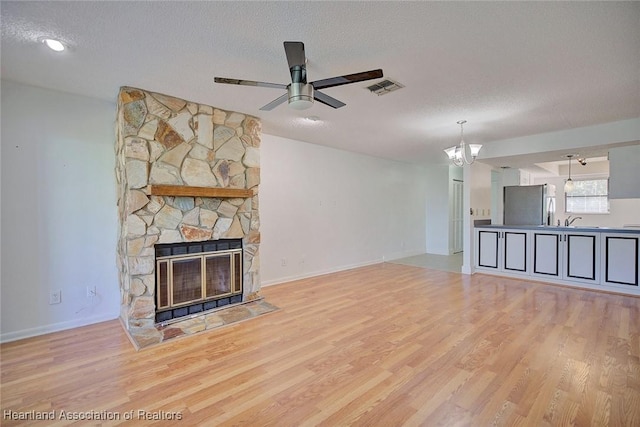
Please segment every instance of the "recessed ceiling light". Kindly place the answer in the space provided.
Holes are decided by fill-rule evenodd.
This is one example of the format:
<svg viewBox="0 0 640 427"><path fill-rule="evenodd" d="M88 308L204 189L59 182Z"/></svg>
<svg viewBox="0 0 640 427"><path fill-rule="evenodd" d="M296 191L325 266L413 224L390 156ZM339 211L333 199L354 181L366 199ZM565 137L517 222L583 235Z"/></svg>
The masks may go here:
<svg viewBox="0 0 640 427"><path fill-rule="evenodd" d="M58 40L54 39L46 38L42 40L43 43L52 50L57 52L61 52L65 50L66 48L64 44Z"/></svg>

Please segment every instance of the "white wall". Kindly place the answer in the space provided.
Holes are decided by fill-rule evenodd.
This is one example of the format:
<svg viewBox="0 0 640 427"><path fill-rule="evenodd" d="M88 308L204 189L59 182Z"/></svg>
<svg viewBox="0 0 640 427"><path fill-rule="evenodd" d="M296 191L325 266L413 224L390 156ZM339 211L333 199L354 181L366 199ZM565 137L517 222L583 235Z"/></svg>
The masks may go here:
<svg viewBox="0 0 640 427"><path fill-rule="evenodd" d="M262 286L374 263L425 252L425 228L427 185L431 186L426 177L425 169L417 166L367 156L269 135L263 134L261 148L260 214L261 222L261 276ZM443 185L446 193L446 178Z"/></svg>
<svg viewBox="0 0 640 427"><path fill-rule="evenodd" d="M27 86L3 80L1 84L2 119L1 128L1 237L1 319L0 340L6 341L116 318L119 314L119 291L115 259L117 228L116 197L114 177L114 132L115 104L85 97ZM50 290L62 290L62 304L48 305ZM86 296L86 286L97 286L98 297L91 299Z"/></svg>

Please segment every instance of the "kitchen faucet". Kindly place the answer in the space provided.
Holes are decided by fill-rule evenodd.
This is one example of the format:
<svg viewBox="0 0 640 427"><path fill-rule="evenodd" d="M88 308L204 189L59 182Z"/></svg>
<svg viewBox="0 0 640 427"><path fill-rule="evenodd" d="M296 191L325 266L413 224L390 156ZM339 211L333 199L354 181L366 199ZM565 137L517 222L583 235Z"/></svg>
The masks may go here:
<svg viewBox="0 0 640 427"><path fill-rule="evenodd" d="M577 217L571 218L571 215L565 219L565 226L570 226L575 221L579 219L582 219L582 217Z"/></svg>

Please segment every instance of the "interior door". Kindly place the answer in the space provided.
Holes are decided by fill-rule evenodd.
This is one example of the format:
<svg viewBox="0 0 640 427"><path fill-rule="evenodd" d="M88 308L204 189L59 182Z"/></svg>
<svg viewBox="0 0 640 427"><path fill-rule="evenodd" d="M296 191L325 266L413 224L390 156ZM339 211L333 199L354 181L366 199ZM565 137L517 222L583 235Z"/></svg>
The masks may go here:
<svg viewBox="0 0 640 427"><path fill-rule="evenodd" d="M453 180L453 185L452 196L453 202L452 211L452 228L453 232L452 241L452 253L458 253L463 251L463 182L458 180Z"/></svg>

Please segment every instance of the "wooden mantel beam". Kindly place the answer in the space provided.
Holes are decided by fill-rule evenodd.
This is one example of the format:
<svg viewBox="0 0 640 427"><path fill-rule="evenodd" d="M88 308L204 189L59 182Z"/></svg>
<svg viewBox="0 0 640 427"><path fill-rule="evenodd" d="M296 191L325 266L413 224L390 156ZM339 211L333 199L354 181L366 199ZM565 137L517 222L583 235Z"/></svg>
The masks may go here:
<svg viewBox="0 0 640 427"><path fill-rule="evenodd" d="M222 188L186 186L170 185L147 185L147 191L149 195L168 196L195 197L228 198L246 198L253 197L254 193L252 189Z"/></svg>

